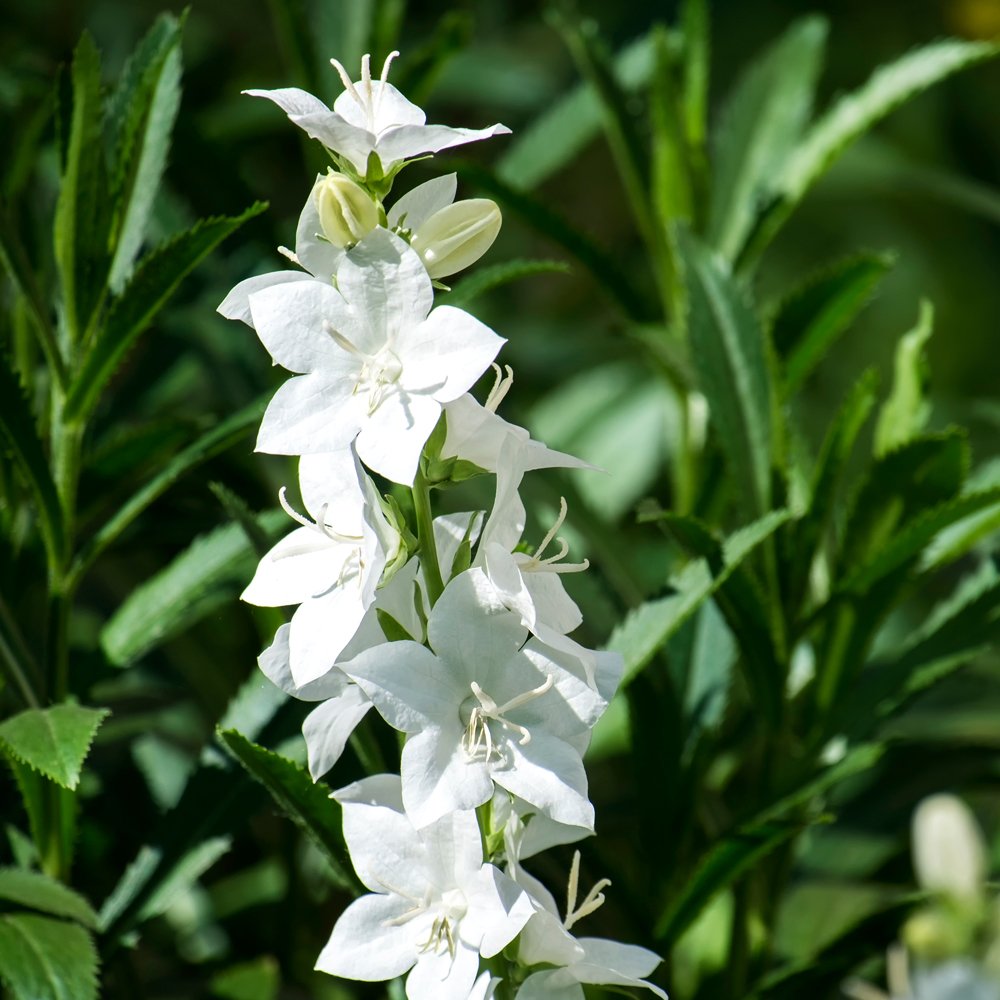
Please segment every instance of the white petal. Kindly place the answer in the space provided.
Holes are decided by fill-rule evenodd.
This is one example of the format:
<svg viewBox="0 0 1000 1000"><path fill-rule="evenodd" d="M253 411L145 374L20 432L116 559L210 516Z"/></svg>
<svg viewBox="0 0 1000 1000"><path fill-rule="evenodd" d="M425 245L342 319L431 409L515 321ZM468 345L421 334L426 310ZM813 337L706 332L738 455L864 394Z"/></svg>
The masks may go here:
<svg viewBox="0 0 1000 1000"><path fill-rule="evenodd" d="M333 246L328 240L319 238L324 232L317 208L315 195L317 186L323 179L323 175L318 175L299 217L296 233L296 255L300 264L320 280L330 282L336 273L345 253L343 249Z"/></svg>
<svg viewBox="0 0 1000 1000"><path fill-rule="evenodd" d="M356 684L347 685L343 693L322 703L305 718L302 728L307 747L310 774L316 782L334 766L342 754L350 734L373 704Z"/></svg>
<svg viewBox="0 0 1000 1000"><path fill-rule="evenodd" d="M403 797L407 812L415 826L422 829L452 811L474 809L492 797L493 787L487 766L480 761L471 761L460 745L463 728L456 713L456 722L446 729L431 728L408 739L403 749L401 760Z"/></svg>
<svg viewBox="0 0 1000 1000"><path fill-rule="evenodd" d="M452 811L419 831L426 853L425 869L435 886L440 890L464 886L470 879L474 879L483 869L482 847L478 821L472 809ZM400 795L403 786L400 780Z"/></svg>
<svg viewBox="0 0 1000 1000"><path fill-rule="evenodd" d="M482 512L463 512L455 514L442 515L434 519L433 526L439 565L444 581L448 582L456 554L469 528L470 520L475 516L475 522L469 535L470 544L474 546L478 538L483 522Z"/></svg>
<svg viewBox="0 0 1000 1000"><path fill-rule="evenodd" d="M404 228L414 231L433 214L453 202L457 188L457 174L453 173L438 177L419 185L400 198L388 213L387 220L390 229L399 225L402 218Z"/></svg>
<svg viewBox="0 0 1000 1000"><path fill-rule="evenodd" d="M525 639L525 631L518 618L500 603L492 586L481 569L473 568L461 574L449 583L432 611L428 624L428 641L440 658L444 659L456 677L455 683L463 694L470 691L469 683L475 679L483 680L496 673L500 673L515 655Z"/></svg>
<svg viewBox="0 0 1000 1000"><path fill-rule="evenodd" d="M529 471L548 468L576 468L599 472L605 471L590 463L571 455L558 451L549 448L539 441L529 440L526 444L526 450L525 471Z"/></svg>
<svg viewBox="0 0 1000 1000"><path fill-rule="evenodd" d="M445 126L407 125L384 132L379 136L376 148L385 169L400 160L474 141L485 139L497 135L508 134L510 130L499 124L485 129L477 130L461 128L450 128Z"/></svg>
<svg viewBox="0 0 1000 1000"><path fill-rule="evenodd" d="M329 671L357 630L366 612L356 580L349 580L342 585L336 586L325 595L304 601L293 615L289 640L291 675L300 686L320 678Z"/></svg>
<svg viewBox="0 0 1000 1000"><path fill-rule="evenodd" d="M469 461L491 472L496 472L500 449L510 433L527 442L528 432L509 423L479 404L470 394L466 393L447 403L445 407L447 418L447 434L441 457L455 457Z"/></svg>
<svg viewBox="0 0 1000 1000"><path fill-rule="evenodd" d="M520 886L494 866L486 863L474 877L464 882L461 887L470 907L461 923L460 932L463 939L488 959L496 954L514 939L535 912L531 902Z"/></svg>
<svg viewBox="0 0 1000 1000"><path fill-rule="evenodd" d="M321 701L341 695L350 682L346 675L340 669L333 669L316 680L302 686L296 684L291 674L289 640L291 628L290 623L284 623L278 628L271 646L262 652L258 659L259 668L271 681L288 694L298 699L306 701Z"/></svg>
<svg viewBox="0 0 1000 1000"><path fill-rule="evenodd" d="M404 124L423 125L426 119L422 109L408 101L392 84L387 83L378 105L375 123L375 132L391 126ZM367 114L353 98L348 90L338 96L333 109L346 120L360 127L368 128ZM373 81L373 88L377 97L381 84L377 81Z"/></svg>
<svg viewBox="0 0 1000 1000"><path fill-rule="evenodd" d="M332 793L332 797L343 805L349 803L384 807L403 814L403 810L400 776L391 774L376 774L361 779Z"/></svg>
<svg viewBox="0 0 1000 1000"><path fill-rule="evenodd" d="M582 624L583 618L578 606L566 592L558 573L534 572L523 572L524 583L534 606L536 619L563 634L573 631Z"/></svg>
<svg viewBox="0 0 1000 1000"><path fill-rule="evenodd" d="M259 89L242 91L246 95L266 98L277 104L288 115L302 115L320 112L329 113L329 109L322 101L306 91L296 88L283 88L274 90L263 90Z"/></svg>
<svg viewBox="0 0 1000 1000"><path fill-rule="evenodd" d="M337 921L330 939L317 960L316 969L340 977L366 981L380 981L401 975L414 964L419 955L413 925L416 921L400 926L385 926L385 921L400 917L409 907L407 901L399 897L376 894L363 896L351 903Z"/></svg>
<svg viewBox="0 0 1000 1000"><path fill-rule="evenodd" d="M409 1000L466 1000L477 977L479 962L479 954L459 941L456 945L454 959L445 947L436 952L429 950L420 954L415 965L406 982L406 994Z"/></svg>
<svg viewBox="0 0 1000 1000"><path fill-rule="evenodd" d="M505 791L498 789L493 804L495 822L499 825L506 821L504 809L516 812L519 817L529 813L534 814L525 828L518 855L523 860L557 845L573 843L591 835L586 828L557 823L517 796L512 803L509 796ZM526 886L529 892L534 892L531 888Z"/></svg>
<svg viewBox="0 0 1000 1000"><path fill-rule="evenodd" d="M328 591L337 581L345 560L352 550L349 546L337 543L311 528L303 526L292 531L277 543L260 561L252 581L242 594L242 599L257 606L276 607L297 604Z"/></svg>
<svg viewBox="0 0 1000 1000"><path fill-rule="evenodd" d="M580 756L568 744L543 730L535 730L528 744L522 746L511 738L503 748L511 763L507 768L493 768L492 775L496 783L540 809L546 815L558 822L593 830L594 810L587 797L587 778Z"/></svg>
<svg viewBox="0 0 1000 1000"><path fill-rule="evenodd" d="M254 327L249 300L249 295L273 286L295 282L314 280L312 275L301 271L286 270L273 272L249 278L238 283L228 294L216 310L227 319L239 320L251 327Z"/></svg>
<svg viewBox="0 0 1000 1000"><path fill-rule="evenodd" d="M481 974L475 983L469 995L468 1000L492 1000L496 988L503 980L492 976L488 971Z"/></svg>
<svg viewBox="0 0 1000 1000"><path fill-rule="evenodd" d="M349 447L336 452L304 455L299 460L299 479L300 491L307 510L314 519L318 519L322 506L327 505L325 523L339 534L360 536L364 521L362 510L366 499L359 481L354 455Z"/></svg>
<svg viewBox="0 0 1000 1000"><path fill-rule="evenodd" d="M506 341L468 313L451 306L439 306L421 323L399 340L397 353L403 366L402 381L410 392L426 392L442 403L446 403L462 395L482 376Z"/></svg>
<svg viewBox="0 0 1000 1000"><path fill-rule="evenodd" d="M654 971L661 963L661 957L648 949L601 938L578 938L579 943L586 952L585 963L592 966L598 966L618 973L635 981L643 979ZM604 982L611 983L615 980L606 980L586 979L581 977L580 981L596 983Z"/></svg>
<svg viewBox="0 0 1000 1000"><path fill-rule="evenodd" d="M300 455L304 453L335 452L347 448L360 429L364 404L353 392L355 382L353 376L343 376L333 379L324 372L292 377L282 384L268 405L257 437L256 450L272 454Z"/></svg>
<svg viewBox="0 0 1000 1000"><path fill-rule="evenodd" d="M582 986L570 976L564 968L534 973L527 978L518 991L517 1000L584 1000L585 995Z"/></svg>
<svg viewBox="0 0 1000 1000"><path fill-rule="evenodd" d="M289 115L290 120L305 131L309 136L320 141L323 145L346 158L363 177L366 173L369 155L375 144L375 137L365 129L353 125L334 112L319 111L314 113L299 115Z"/></svg>
<svg viewBox="0 0 1000 1000"><path fill-rule="evenodd" d="M354 313L359 330L350 338L357 348L373 355L386 345L403 361L400 338L425 319L433 304L433 287L419 256L401 238L384 228L378 227L367 235L346 256L337 273L338 287Z"/></svg>
<svg viewBox="0 0 1000 1000"><path fill-rule="evenodd" d="M358 454L369 468L395 482L408 486L413 484L421 452L440 416L440 405L429 396L411 395L400 391L395 387L389 387L375 412L361 421L361 430L357 442Z"/></svg>
<svg viewBox="0 0 1000 1000"><path fill-rule="evenodd" d="M508 435L501 447L497 463L496 497L492 511L483 531L476 560L477 566L485 560L485 548L493 542L510 553L518 543L525 524L525 511L518 495L518 490L524 471L525 451L523 443L516 436Z"/></svg>
<svg viewBox="0 0 1000 1000"><path fill-rule="evenodd" d="M459 707L470 691L467 684L453 678L431 651L416 642L403 640L380 645L363 652L343 666L344 670L361 685L388 723L398 730L409 733L416 732L445 719L459 725Z"/></svg>
<svg viewBox="0 0 1000 1000"><path fill-rule="evenodd" d="M547 909L535 913L524 928L520 938L518 958L524 965L534 965L543 963L562 966L572 964L585 958L585 950L570 933L565 930L558 916Z"/></svg>

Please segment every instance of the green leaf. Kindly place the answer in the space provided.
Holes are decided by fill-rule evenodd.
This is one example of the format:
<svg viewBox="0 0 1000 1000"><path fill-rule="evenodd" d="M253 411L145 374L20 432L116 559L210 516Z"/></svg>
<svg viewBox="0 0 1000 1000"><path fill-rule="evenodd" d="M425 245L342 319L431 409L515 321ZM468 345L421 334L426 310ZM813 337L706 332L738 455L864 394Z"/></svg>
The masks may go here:
<svg viewBox="0 0 1000 1000"><path fill-rule="evenodd" d="M786 399L797 391L819 363L836 340L850 325L870 299L875 288L895 261L895 254L860 254L839 262L812 276L782 302L771 327L772 340L777 353L784 361L782 395Z"/></svg>
<svg viewBox="0 0 1000 1000"><path fill-rule="evenodd" d="M138 914L137 921L141 923L165 912L175 900L189 888L225 854L231 849L232 839L226 835L206 839L184 854L170 870L168 875L157 883L153 892L149 894Z"/></svg>
<svg viewBox="0 0 1000 1000"><path fill-rule="evenodd" d="M65 788L75 789L79 779L82 765L94 736L104 718L110 714L108 709L95 709L73 704L59 704L46 709L29 709L0 722L0 743L5 751Z"/></svg>
<svg viewBox="0 0 1000 1000"><path fill-rule="evenodd" d="M914 50L895 61L877 68L862 87L841 97L810 127L802 141L789 157L777 185L778 201L762 224L746 254L749 263L754 263L810 188L854 142L874 125L906 101L957 72L994 57L1000 50L995 43L945 39Z"/></svg>
<svg viewBox="0 0 1000 1000"><path fill-rule="evenodd" d="M592 84L588 82L579 85L562 97L517 135L497 164L497 176L505 184L517 191L533 190L568 164L600 134L602 112L600 100ZM627 92L635 92L644 86L652 76L654 65L652 37L647 35L639 38L621 50L613 59L614 75L619 85Z"/></svg>
<svg viewBox="0 0 1000 1000"><path fill-rule="evenodd" d="M895 354L893 387L890 395L881 408L875 432L874 453L879 458L910 440L922 431L930 415L930 403L924 395L929 372L923 349L933 332L934 308L927 299L921 301L919 317L915 328L900 338Z"/></svg>
<svg viewBox="0 0 1000 1000"><path fill-rule="evenodd" d="M65 542L61 508L42 445L37 433L34 419L17 377L11 369L6 358L0 353L0 438L17 463L33 494L44 540L50 561L55 562L61 557Z"/></svg>
<svg viewBox="0 0 1000 1000"><path fill-rule="evenodd" d="M631 319L640 322L657 319L657 307L638 291L617 258L606 251L592 237L573 226L568 220L542 200L512 187L484 168L469 162L460 161L454 165L459 176L469 184L482 190L513 211L534 229L563 248L588 269L597 281Z"/></svg>
<svg viewBox="0 0 1000 1000"><path fill-rule="evenodd" d="M495 288L500 287L510 282L542 273L570 273L571 267L563 261L547 260L514 259L502 263L481 268L463 279L449 292L436 296L435 305L465 306L471 300Z"/></svg>
<svg viewBox="0 0 1000 1000"><path fill-rule="evenodd" d="M811 565L833 515L839 485L858 434L875 405L879 378L876 370L868 369L855 384L840 410L829 427L813 473L809 506L804 516L794 525L787 553L789 565L787 588L792 609L797 611L805 595Z"/></svg>
<svg viewBox="0 0 1000 1000"><path fill-rule="evenodd" d="M227 449L250 433L259 422L271 393L265 395L220 423L178 454L151 480L127 501L81 549L74 562L70 579L75 583L79 581L95 560L128 526L140 514L182 476L198 465Z"/></svg>
<svg viewBox="0 0 1000 1000"><path fill-rule="evenodd" d="M722 545L723 566L717 576L711 572L708 559L699 559L689 564L670 582L674 593L648 602L629 612L625 620L614 629L606 648L623 654L625 667L621 685L622 689L633 679L684 621L727 580L737 566L762 542L773 534L791 515L786 510L772 512L729 536Z"/></svg>
<svg viewBox="0 0 1000 1000"><path fill-rule="evenodd" d="M105 624L100 635L101 646L110 662L118 666L126 666L145 656L148 652L189 628L222 604L234 600L252 577L259 558L241 525L230 523L199 537L167 566L133 591ZM272 543L282 536L293 524L280 508L259 514L254 522Z"/></svg>
<svg viewBox="0 0 1000 1000"><path fill-rule="evenodd" d="M400 641L412 641L414 637L388 612L381 608L376 608L378 623L384 635L389 642Z"/></svg>
<svg viewBox="0 0 1000 1000"><path fill-rule="evenodd" d="M60 917L70 918L92 929L97 929L98 917L84 897L64 884L41 873L18 868L0 867L0 899L8 900L29 908Z"/></svg>
<svg viewBox="0 0 1000 1000"><path fill-rule="evenodd" d="M115 154L115 174L113 180L115 219L113 235L115 250L108 279L109 289L118 296L131 276L135 259L141 247L150 213L164 172L172 131L180 103L181 55L181 25L170 14L162 14L138 46L123 71L118 86L108 103L108 114Z"/></svg>
<svg viewBox="0 0 1000 1000"><path fill-rule="evenodd" d="M738 81L723 110L714 143L712 199L706 241L731 262L737 259L760 211L773 196L775 175L799 140L812 111L815 88L821 67L828 27L825 18L810 16L793 23L777 41L747 69Z"/></svg>
<svg viewBox="0 0 1000 1000"><path fill-rule="evenodd" d="M109 260L107 234L110 218L105 160L101 133L100 56L91 35L85 31L74 53L72 69L72 117L54 222L54 250L61 281L66 323L71 341L79 341L103 293Z"/></svg>
<svg viewBox="0 0 1000 1000"><path fill-rule="evenodd" d="M80 926L51 918L21 913L0 915L0 978L16 1000L97 1000L97 986L98 957L91 935Z"/></svg>
<svg viewBox="0 0 1000 1000"><path fill-rule="evenodd" d="M752 515L760 516L770 508L771 460L771 384L766 357L764 338L757 319L749 309L723 261L685 227L679 231L679 247L684 263L690 302L689 330L694 364L731 471L746 507Z"/></svg>
<svg viewBox="0 0 1000 1000"><path fill-rule="evenodd" d="M737 831L718 840L700 861L691 875L674 895L655 925L652 937L668 946L676 941L693 922L716 894L729 886L760 860L787 842L802 829L802 823L766 823Z"/></svg>
<svg viewBox="0 0 1000 1000"><path fill-rule="evenodd" d="M325 854L342 886L356 892L362 891L360 883L353 871L342 831L342 810L340 804L330 796L328 787L321 783L315 784L304 769L277 754L247 740L235 730L221 731L218 735L233 755L257 781L264 785L281 808L316 844Z"/></svg>
<svg viewBox="0 0 1000 1000"><path fill-rule="evenodd" d="M67 420L78 420L87 415L96 404L100 394L135 340L149 324L181 282L219 243L248 220L265 210L266 204L257 203L240 216L203 219L191 229L177 235L144 258L121 295L114 300L102 327L69 391L63 417Z"/></svg>
<svg viewBox="0 0 1000 1000"><path fill-rule="evenodd" d="M265 955L258 958L232 966L215 973L210 980L210 989L212 994L225 1000L275 1000L281 985L280 967L276 959L270 955Z"/></svg>

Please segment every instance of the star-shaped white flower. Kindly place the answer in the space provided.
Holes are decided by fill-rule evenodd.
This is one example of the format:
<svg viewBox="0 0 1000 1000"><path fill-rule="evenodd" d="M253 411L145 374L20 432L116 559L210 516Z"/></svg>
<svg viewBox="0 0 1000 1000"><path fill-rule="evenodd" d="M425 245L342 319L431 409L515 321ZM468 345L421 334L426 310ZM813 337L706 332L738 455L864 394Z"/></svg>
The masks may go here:
<svg viewBox="0 0 1000 1000"><path fill-rule="evenodd" d="M402 161L474 141L509 133L509 129L500 124L478 130L426 124L425 113L406 98L386 80L392 60L398 53L392 52L384 64L381 81L371 81L370 58L367 54L362 58L362 79L354 83L340 64L331 59L341 76L346 89L335 101L333 112L315 96L296 88L273 90L248 90L243 93L268 98L284 110L291 121L350 163L362 179L367 175L370 154L375 153L381 164L382 174L388 174Z"/></svg>
<svg viewBox="0 0 1000 1000"><path fill-rule="evenodd" d="M342 263L337 275L338 289L315 280L273 286L249 295L253 324L275 362L301 375L284 382L269 404L258 435L257 450L278 454L301 454L341 451L357 437L357 452L368 467L405 486L412 483L424 443L438 421L442 405L466 392L490 364L504 341L472 316L455 307L441 306L431 311L434 297L430 281L417 254L398 237L381 227L368 235Z"/></svg>
<svg viewBox="0 0 1000 1000"><path fill-rule="evenodd" d="M372 603L386 563L396 558L401 539L382 514L377 491L350 448L339 452L304 456L300 461L300 487L311 521L291 509L281 492L282 504L303 525L282 539L261 559L254 577L242 596L250 604L278 607L298 604L289 632L290 672L299 687L317 679L329 670L357 630Z"/></svg>
<svg viewBox="0 0 1000 1000"><path fill-rule="evenodd" d="M546 965L559 967L533 973L525 980L518 993L518 1000L584 1000L583 983L647 988L665 1000L668 994L644 979L661 963L660 957L648 949L599 938L576 938L569 932L576 922L596 910L605 901L601 890L611 884L607 879L599 881L578 904L578 889L580 854L576 851L569 881L565 919L561 919L554 897L542 884L519 867L515 848L512 853L508 836L508 873L530 896L535 906L535 912L520 934L517 960L524 966Z"/></svg>
<svg viewBox="0 0 1000 1000"><path fill-rule="evenodd" d="M364 779L335 793L343 808L344 834L356 873L372 893L353 902L337 921L330 939L317 961L316 969L341 977L367 981L389 980L410 971L405 989L410 1000L467 1000L477 984L487 996L491 982L477 983L479 956L492 957L511 942L534 912L526 893L492 864L484 864L478 824L474 812L453 812L418 832L403 810L399 777L380 775Z"/></svg>
<svg viewBox="0 0 1000 1000"><path fill-rule="evenodd" d="M428 647L402 640L367 650L344 665L392 727L409 734L400 759L406 812L419 829L455 809L474 809L494 796L494 782L559 822L593 830L593 808L587 798L587 780L580 754L580 743L604 711L620 676L620 658L608 653L595 653L599 691L590 689L567 665L568 658L534 640L524 644L527 633L517 615L506 610L482 570L472 569L451 580L430 615L427 628Z"/></svg>
<svg viewBox="0 0 1000 1000"><path fill-rule="evenodd" d="M597 657L594 653L566 635L582 624L582 616L578 607L566 592L559 575L585 570L590 563L570 564L562 561L568 550L567 543L554 537L566 515L565 500L555 523L532 555L514 551L525 527L525 509L517 492L530 454L523 441L509 434L501 444L497 465L497 488L495 504L482 534L474 565L483 567L503 604L520 616L522 624L544 643L573 657L582 665L588 683L596 690ZM561 547L554 555L548 548L554 539Z"/></svg>

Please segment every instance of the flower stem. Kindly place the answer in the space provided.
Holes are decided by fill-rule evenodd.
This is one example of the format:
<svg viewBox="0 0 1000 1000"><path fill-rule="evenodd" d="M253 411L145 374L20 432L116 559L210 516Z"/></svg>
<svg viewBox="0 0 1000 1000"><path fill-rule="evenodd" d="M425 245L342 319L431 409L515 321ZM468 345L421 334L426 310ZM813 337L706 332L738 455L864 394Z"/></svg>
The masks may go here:
<svg viewBox="0 0 1000 1000"><path fill-rule="evenodd" d="M430 498L430 487L419 467L412 488L412 493L417 523L418 549L425 582L427 587L429 604L433 607L443 591L444 585L439 565L433 528L433 516Z"/></svg>

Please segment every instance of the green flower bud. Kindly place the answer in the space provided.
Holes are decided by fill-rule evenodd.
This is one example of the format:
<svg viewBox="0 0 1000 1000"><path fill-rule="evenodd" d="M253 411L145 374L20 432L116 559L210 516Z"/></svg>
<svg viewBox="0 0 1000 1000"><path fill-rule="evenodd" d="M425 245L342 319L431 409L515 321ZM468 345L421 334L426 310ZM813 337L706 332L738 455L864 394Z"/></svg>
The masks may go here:
<svg viewBox="0 0 1000 1000"><path fill-rule="evenodd" d="M343 174L329 171L326 177L319 181L315 188L316 205L324 235L334 246L343 248L353 246L378 225L378 210L373 200L363 188Z"/></svg>
<svg viewBox="0 0 1000 1000"><path fill-rule="evenodd" d="M411 240L411 244L423 261L430 277L436 279L452 274L466 267L481 257L492 244L500 228L502 219L498 205L487 199L471 199L453 203L435 213L421 225Z"/></svg>

